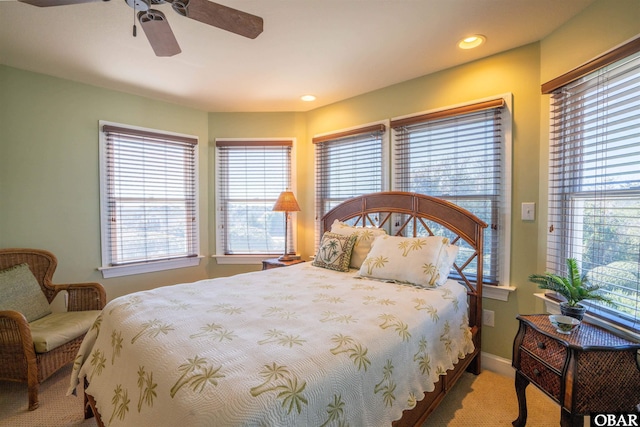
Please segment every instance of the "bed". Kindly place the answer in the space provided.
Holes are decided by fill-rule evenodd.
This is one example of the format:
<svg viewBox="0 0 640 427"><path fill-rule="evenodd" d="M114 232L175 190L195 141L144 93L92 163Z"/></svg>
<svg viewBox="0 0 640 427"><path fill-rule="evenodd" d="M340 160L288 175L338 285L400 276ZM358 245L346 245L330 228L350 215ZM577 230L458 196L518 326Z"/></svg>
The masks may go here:
<svg viewBox="0 0 640 427"><path fill-rule="evenodd" d="M446 201L415 193L381 192L353 198L335 207L322 218L322 238L315 260L288 267L165 287L126 295L109 302L82 344L74 363L69 394L84 386L88 415L95 414L99 425L159 425L328 426L332 425L403 426L421 425L464 371L480 372L483 233L486 224L471 213Z"/></svg>

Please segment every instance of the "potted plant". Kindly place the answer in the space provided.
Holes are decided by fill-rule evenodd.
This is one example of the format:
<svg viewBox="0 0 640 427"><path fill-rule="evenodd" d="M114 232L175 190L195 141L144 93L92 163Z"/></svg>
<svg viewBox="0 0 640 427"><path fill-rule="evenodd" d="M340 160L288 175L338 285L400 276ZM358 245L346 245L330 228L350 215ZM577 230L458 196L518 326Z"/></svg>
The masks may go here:
<svg viewBox="0 0 640 427"><path fill-rule="evenodd" d="M562 314L582 320L587 307L580 304L580 301L589 299L598 301L609 302L611 300L599 292L600 286L590 284L586 274L581 276L577 266L577 261L573 258L566 259L567 267L567 276L564 277L548 272L544 274L533 274L528 277L530 281L537 284L542 289L547 289L557 292L565 298L567 302L560 302L560 308Z"/></svg>

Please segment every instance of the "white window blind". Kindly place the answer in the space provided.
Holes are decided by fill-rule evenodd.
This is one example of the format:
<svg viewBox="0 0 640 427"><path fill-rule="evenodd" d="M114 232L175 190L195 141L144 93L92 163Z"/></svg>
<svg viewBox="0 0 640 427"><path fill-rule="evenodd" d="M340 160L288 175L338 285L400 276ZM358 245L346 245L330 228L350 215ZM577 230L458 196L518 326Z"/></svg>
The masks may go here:
<svg viewBox="0 0 640 427"><path fill-rule="evenodd" d="M504 175L504 139L502 123L505 101L501 98L484 102L403 118L391 120L391 126L394 131L393 181L395 190L415 192L445 199L470 211L488 224L484 242L484 282L496 284L506 279L499 276L503 256L500 233L505 231L504 217L501 213L505 206Z"/></svg>
<svg viewBox="0 0 640 427"><path fill-rule="evenodd" d="M219 248L226 255L243 255L260 254L269 255L284 254L285 218L283 212L273 212L273 207L280 193L291 187L292 140L277 141L273 140L257 141L233 141L217 140L216 145L218 169L218 230ZM291 221L289 222L288 236L289 240L287 247L295 252Z"/></svg>
<svg viewBox="0 0 640 427"><path fill-rule="evenodd" d="M551 99L551 120L549 194L549 219L547 259L547 270L561 274L566 274L566 258L577 258L582 274L587 274L591 282L601 286L606 295L613 300L613 305L602 305L586 302L592 306L591 313L623 325L636 331L640 330L640 72L640 45L636 42L635 53L615 60L595 71L591 71L554 90Z"/></svg>
<svg viewBox="0 0 640 427"><path fill-rule="evenodd" d="M386 127L382 124L377 124L347 131L312 138L315 145L316 167L316 248L319 243L321 220L326 213L342 202L353 197L383 190L383 139Z"/></svg>
<svg viewBox="0 0 640 427"><path fill-rule="evenodd" d="M196 162L197 139L188 137L110 125L105 125L101 128L104 135L103 154L103 187L107 193L103 195L103 235L104 241L103 267L115 266L187 257L196 257L199 249L197 215Z"/></svg>

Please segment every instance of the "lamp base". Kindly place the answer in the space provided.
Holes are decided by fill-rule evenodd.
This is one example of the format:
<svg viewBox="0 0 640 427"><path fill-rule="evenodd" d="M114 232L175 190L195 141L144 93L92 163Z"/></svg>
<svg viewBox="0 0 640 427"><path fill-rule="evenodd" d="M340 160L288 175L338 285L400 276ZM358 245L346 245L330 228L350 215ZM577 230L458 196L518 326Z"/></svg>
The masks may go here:
<svg viewBox="0 0 640 427"><path fill-rule="evenodd" d="M299 255L291 254L284 254L277 259L280 261L288 261L299 260L301 257Z"/></svg>

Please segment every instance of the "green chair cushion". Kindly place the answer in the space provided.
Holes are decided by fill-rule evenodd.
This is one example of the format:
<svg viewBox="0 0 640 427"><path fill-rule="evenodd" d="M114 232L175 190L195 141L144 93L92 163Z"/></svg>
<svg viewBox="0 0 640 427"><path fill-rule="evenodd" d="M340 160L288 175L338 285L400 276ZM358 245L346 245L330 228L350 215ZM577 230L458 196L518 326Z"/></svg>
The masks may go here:
<svg viewBox="0 0 640 427"><path fill-rule="evenodd" d="M50 306L37 280L34 276L26 263L24 263L0 271L0 311L5 310L13 310L22 313L26 318L29 323L47 315L51 314Z"/></svg>
<svg viewBox="0 0 640 427"><path fill-rule="evenodd" d="M93 324L98 316L102 312L99 310L89 310L87 311L59 312L53 313L30 323L31 331L36 353L44 353L52 350L86 333Z"/></svg>

